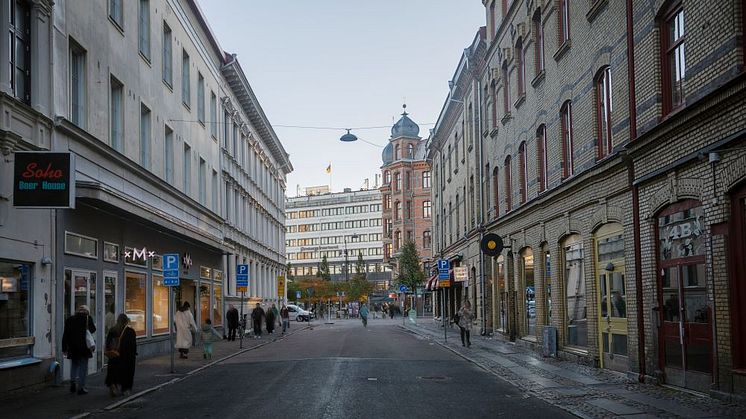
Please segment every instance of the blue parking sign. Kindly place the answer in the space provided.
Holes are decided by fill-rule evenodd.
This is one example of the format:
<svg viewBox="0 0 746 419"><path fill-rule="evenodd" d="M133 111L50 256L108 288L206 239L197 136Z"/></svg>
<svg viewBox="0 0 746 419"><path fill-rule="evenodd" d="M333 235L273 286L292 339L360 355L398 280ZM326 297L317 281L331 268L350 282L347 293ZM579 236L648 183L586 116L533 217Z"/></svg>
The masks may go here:
<svg viewBox="0 0 746 419"><path fill-rule="evenodd" d="M236 283L237 287L248 287L249 271L249 264L238 264L236 271Z"/></svg>
<svg viewBox="0 0 746 419"><path fill-rule="evenodd" d="M450 266L450 262L446 259L439 259L437 263L438 267L438 279L442 280L446 280L450 279L450 272L449 274Z"/></svg>
<svg viewBox="0 0 746 419"><path fill-rule="evenodd" d="M179 255L177 252L172 254L164 254L162 258L163 270L163 284L166 286L180 286L179 269Z"/></svg>

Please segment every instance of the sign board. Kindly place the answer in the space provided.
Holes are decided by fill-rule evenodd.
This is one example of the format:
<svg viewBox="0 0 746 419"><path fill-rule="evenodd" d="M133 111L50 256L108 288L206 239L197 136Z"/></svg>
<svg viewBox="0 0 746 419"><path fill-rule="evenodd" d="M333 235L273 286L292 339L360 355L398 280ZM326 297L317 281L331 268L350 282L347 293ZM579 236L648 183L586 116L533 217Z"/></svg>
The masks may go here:
<svg viewBox="0 0 746 419"><path fill-rule="evenodd" d="M178 253L171 253L162 255L163 273L163 284L166 286L180 286L179 267L179 263L180 261Z"/></svg>
<svg viewBox="0 0 746 419"><path fill-rule="evenodd" d="M454 280L457 282L463 282L468 281L468 271L467 267L454 267L453 272L454 270Z"/></svg>
<svg viewBox="0 0 746 419"><path fill-rule="evenodd" d="M38 151L32 152L14 152L14 168L13 205L17 207L58 208L75 208L75 165L74 154L67 152L50 152Z"/></svg>
<svg viewBox="0 0 746 419"><path fill-rule="evenodd" d="M489 256L497 257L501 253L504 248L504 244L502 239L499 235L492 233L484 235L480 243L480 247L483 253Z"/></svg>
<svg viewBox="0 0 746 419"><path fill-rule="evenodd" d="M249 273L249 264L238 264L236 270L236 284L238 292L247 292Z"/></svg>
<svg viewBox="0 0 746 419"><path fill-rule="evenodd" d="M299 291L296 291L296 300L300 300L301 298L301 291L297 290Z"/></svg>
<svg viewBox="0 0 746 419"><path fill-rule="evenodd" d="M439 279L438 282L438 288L450 288L450 279L442 280Z"/></svg>
<svg viewBox="0 0 746 419"><path fill-rule="evenodd" d="M400 292L403 293L409 292L409 289L407 285L402 284L399 288Z"/></svg>
<svg viewBox="0 0 746 419"><path fill-rule="evenodd" d="M438 267L438 273L439 271L438 278L440 280L446 280L450 279L450 275L449 273L450 267L450 263L448 260L444 259L439 259L437 263Z"/></svg>
<svg viewBox="0 0 746 419"><path fill-rule="evenodd" d="M278 297L284 299L286 295L285 292L285 275L281 275L277 277L278 286L277 284L278 293Z"/></svg>

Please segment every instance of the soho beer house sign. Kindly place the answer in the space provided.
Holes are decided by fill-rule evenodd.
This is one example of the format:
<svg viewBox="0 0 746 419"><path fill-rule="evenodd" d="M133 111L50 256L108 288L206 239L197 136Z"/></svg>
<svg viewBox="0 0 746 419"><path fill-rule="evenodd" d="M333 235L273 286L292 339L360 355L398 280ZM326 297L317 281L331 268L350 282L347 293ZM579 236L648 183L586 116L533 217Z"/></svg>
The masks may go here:
<svg viewBox="0 0 746 419"><path fill-rule="evenodd" d="M52 208L74 208L75 200L75 172L74 157L71 153L49 152L14 152L14 170L13 205L17 207Z"/></svg>

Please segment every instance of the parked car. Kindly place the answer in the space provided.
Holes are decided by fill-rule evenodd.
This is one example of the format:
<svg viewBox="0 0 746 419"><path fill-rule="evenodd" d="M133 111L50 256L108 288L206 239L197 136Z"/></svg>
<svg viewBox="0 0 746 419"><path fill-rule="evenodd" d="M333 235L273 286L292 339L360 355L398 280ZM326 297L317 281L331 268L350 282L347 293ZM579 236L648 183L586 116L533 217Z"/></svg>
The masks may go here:
<svg viewBox="0 0 746 419"><path fill-rule="evenodd" d="M290 321L295 320L299 322L308 321L314 317L313 312L305 310L296 305L290 304L287 307L289 313L289 317Z"/></svg>

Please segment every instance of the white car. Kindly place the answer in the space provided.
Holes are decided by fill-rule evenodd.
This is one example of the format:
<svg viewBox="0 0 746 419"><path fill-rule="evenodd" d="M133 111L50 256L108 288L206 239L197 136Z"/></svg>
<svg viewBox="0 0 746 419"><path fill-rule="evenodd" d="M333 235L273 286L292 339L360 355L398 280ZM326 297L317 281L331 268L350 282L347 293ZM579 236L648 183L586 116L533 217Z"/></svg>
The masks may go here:
<svg viewBox="0 0 746 419"><path fill-rule="evenodd" d="M295 320L299 322L308 321L314 317L313 313L302 308L296 305L290 304L287 307L289 313L289 317L290 321Z"/></svg>

